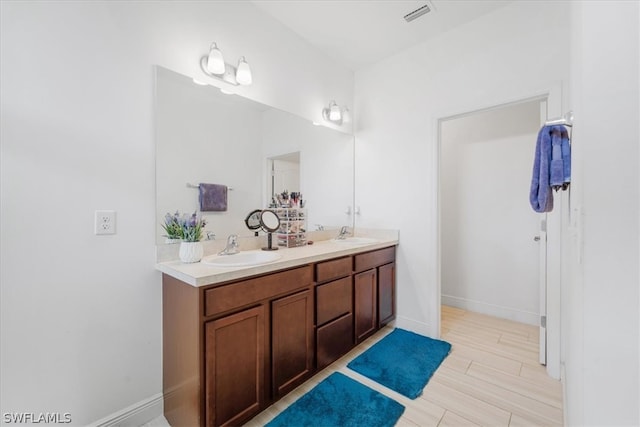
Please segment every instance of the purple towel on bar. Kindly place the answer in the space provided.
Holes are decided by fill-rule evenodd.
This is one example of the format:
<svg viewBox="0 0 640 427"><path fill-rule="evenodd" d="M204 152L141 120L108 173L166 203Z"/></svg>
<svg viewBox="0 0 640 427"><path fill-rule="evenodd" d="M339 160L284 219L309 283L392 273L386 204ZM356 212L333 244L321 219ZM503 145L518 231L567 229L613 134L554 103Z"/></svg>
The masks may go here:
<svg viewBox="0 0 640 427"><path fill-rule="evenodd" d="M200 210L204 212L209 211L227 211L227 195L228 189L225 185L201 183L199 185L199 193Z"/></svg>

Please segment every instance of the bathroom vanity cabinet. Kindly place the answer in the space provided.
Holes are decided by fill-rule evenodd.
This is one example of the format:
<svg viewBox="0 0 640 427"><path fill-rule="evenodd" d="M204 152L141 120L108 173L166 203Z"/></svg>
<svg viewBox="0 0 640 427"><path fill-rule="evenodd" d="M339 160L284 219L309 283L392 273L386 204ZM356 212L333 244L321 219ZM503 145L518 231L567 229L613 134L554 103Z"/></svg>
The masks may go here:
<svg viewBox="0 0 640 427"><path fill-rule="evenodd" d="M236 425L244 423L313 375L346 353L393 318L395 314L395 246L324 260L252 277L216 284L197 287L183 282L168 274L163 274L163 383L165 416L171 425L207 426Z"/></svg>

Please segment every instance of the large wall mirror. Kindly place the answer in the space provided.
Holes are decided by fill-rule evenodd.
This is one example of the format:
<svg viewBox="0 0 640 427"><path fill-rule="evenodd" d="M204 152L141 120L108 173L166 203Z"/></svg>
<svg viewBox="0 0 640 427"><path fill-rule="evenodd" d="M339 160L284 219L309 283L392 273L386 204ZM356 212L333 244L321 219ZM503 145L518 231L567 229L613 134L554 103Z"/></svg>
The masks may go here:
<svg viewBox="0 0 640 427"><path fill-rule="evenodd" d="M353 224L353 217L348 211L353 206L354 142L352 136L321 126L315 126L309 121L294 115L236 95L223 94L218 88L194 84L193 79L156 65L156 206L157 244L165 244L164 231L161 226L165 214L174 212L189 213L200 211L198 186L201 182L228 186L226 211L201 213L207 222L206 231L222 239L231 234L249 236L254 234L246 226L244 220L251 211L269 206L273 195L286 191L301 193L307 210L308 228L314 231L321 224L325 229Z"/></svg>

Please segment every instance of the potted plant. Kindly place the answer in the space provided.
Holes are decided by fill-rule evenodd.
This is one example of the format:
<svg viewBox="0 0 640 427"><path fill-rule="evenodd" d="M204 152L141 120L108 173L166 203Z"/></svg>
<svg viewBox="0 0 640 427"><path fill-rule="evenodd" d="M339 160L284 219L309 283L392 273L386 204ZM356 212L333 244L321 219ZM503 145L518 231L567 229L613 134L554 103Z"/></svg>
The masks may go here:
<svg viewBox="0 0 640 427"><path fill-rule="evenodd" d="M179 256L182 262L189 263L194 263L200 261L204 253L203 247L200 241L202 237L203 232L206 221L194 212L192 215L185 214L180 217L178 221L181 229L182 240L179 251Z"/></svg>

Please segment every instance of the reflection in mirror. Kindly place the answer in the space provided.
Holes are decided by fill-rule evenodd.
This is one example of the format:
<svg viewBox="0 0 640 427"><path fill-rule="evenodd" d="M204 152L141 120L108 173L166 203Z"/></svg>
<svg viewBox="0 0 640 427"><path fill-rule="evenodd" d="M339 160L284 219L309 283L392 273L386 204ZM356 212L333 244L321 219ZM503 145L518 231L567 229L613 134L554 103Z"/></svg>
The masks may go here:
<svg viewBox="0 0 640 427"><path fill-rule="evenodd" d="M245 224L250 230L255 231L256 237L258 234L257 230L261 228L261 218L262 210L256 209L249 213L249 214L245 219Z"/></svg>
<svg viewBox="0 0 640 427"><path fill-rule="evenodd" d="M253 236L244 221L248 212L269 206L273 191L297 191L304 195L310 223L321 224L326 228L353 224L353 217L344 213L353 203L353 162L354 145L352 136L321 126L314 126L307 120L236 95L224 95L216 87L195 85L192 79L161 67L156 67L156 202L157 244L164 244L163 231L160 224L166 213L199 211L198 190L187 185L204 183L219 184L234 188L228 194L227 212L201 212L207 223L205 232L212 232L219 236L234 234L241 236ZM274 185L268 172L274 162L289 162L291 167L298 160L297 189L283 177L279 186L289 187L281 189ZM288 171L290 179L294 179L294 173Z"/></svg>
<svg viewBox="0 0 640 427"><path fill-rule="evenodd" d="M295 152L269 158L267 169L268 169L267 180L269 184L268 199L271 203L275 205L275 200L276 194L286 192L290 193L293 192L300 193L300 152Z"/></svg>

